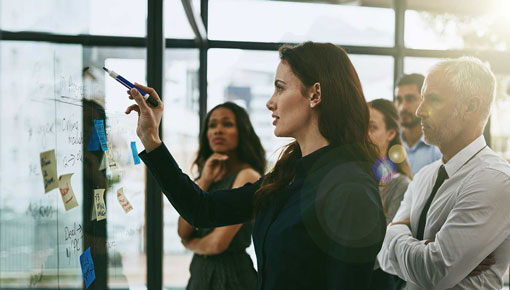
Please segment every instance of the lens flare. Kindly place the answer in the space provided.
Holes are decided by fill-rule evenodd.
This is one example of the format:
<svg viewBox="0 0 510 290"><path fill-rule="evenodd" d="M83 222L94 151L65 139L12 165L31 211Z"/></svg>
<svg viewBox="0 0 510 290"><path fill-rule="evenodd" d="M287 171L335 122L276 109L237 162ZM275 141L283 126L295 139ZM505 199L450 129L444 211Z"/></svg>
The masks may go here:
<svg viewBox="0 0 510 290"><path fill-rule="evenodd" d="M373 167L373 172L377 179L381 182L386 183L390 181L397 172L397 166L393 161L388 158L378 158Z"/></svg>
<svg viewBox="0 0 510 290"><path fill-rule="evenodd" d="M388 152L388 156L390 160L397 164L401 163L406 160L406 151L404 147L402 145L396 144L391 147Z"/></svg>

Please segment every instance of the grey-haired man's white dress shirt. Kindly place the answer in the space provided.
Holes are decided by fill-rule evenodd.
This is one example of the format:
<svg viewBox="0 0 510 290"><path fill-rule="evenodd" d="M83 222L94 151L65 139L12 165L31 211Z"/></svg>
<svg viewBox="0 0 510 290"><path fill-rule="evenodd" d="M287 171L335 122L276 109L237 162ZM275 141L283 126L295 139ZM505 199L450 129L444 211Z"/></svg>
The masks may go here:
<svg viewBox="0 0 510 290"><path fill-rule="evenodd" d="M503 289L503 276L509 264L510 256L510 165L486 146L485 139L481 136L459 152L444 165L449 178L445 180L437 192L429 208L424 233L424 240L435 240L426 246L424 241L420 241L415 238L421 212L431 192L437 176L439 168L444 162L439 160L423 168L410 184L399 209L394 218L394 222L410 218L410 229L405 225L394 225L388 227L385 239L378 257L379 264L384 271L395 274L407 281L405 289ZM480 275L468 277L469 273L493 251L497 263Z"/></svg>

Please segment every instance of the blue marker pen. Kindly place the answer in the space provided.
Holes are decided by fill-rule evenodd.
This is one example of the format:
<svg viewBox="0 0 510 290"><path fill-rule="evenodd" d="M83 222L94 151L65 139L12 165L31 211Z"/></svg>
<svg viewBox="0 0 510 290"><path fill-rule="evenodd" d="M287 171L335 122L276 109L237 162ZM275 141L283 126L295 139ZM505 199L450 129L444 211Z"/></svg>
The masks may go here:
<svg viewBox="0 0 510 290"><path fill-rule="evenodd" d="M134 88L138 90L141 94L146 102L155 107L159 106L158 105L158 101L147 93L124 78L120 75L116 73L113 71L107 69L107 68L103 67L103 68L110 76L129 89Z"/></svg>

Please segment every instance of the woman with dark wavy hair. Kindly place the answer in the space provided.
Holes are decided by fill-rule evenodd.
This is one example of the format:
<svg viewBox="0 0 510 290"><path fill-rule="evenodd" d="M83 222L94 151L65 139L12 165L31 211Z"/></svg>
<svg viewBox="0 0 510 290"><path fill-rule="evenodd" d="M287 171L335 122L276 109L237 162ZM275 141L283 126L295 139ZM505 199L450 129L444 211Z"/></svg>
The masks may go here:
<svg viewBox="0 0 510 290"><path fill-rule="evenodd" d="M256 182L236 189L205 192L182 172L157 134L164 106L153 89L141 86L159 101L158 107L149 107L137 91L131 90L130 95L137 103L127 108L127 114L135 109L139 114L137 133L146 149L140 155L163 189L164 193L183 218L196 227L215 227L242 223L255 218L253 237L257 257L259 289L368 289L376 257L385 235L385 219L372 166L378 157L377 150L368 137L369 111L357 74L344 49L332 44L307 42L296 46L283 46L280 50L280 59L275 78L275 90L267 105L273 116L276 136L291 137L296 140L287 146L271 171Z"/></svg>
<svg viewBox="0 0 510 290"><path fill-rule="evenodd" d="M252 126L247 112L239 106L231 102L226 102L215 107L206 115L199 138L200 142L197 157L194 163L198 168L199 177L194 181L203 191L214 191L224 189L238 188L249 182L255 182L264 174L265 166L265 152ZM187 290L230 289L257 289L257 275L252 263L251 259L245 250L251 243L252 224L250 220L243 224L233 225L216 228L195 228L179 216L178 225L178 233L182 240L183 245L194 253L190 268L191 276L188 283Z"/></svg>

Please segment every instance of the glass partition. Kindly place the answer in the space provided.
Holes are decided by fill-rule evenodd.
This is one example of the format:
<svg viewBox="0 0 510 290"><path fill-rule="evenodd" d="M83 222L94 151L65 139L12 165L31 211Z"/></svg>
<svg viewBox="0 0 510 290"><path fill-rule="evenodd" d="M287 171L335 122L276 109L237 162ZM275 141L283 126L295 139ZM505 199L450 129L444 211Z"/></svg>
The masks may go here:
<svg viewBox="0 0 510 290"><path fill-rule="evenodd" d="M82 57L82 47L78 45L59 45L46 43L3 41L0 45L0 62L1 66L0 83L0 110L3 114L0 126L0 207L0 288L59 287L82 287L82 278L79 257L83 250L83 237L85 232L83 227L82 206L84 197L82 160L84 155L82 144ZM58 178L71 173L65 188L72 189L61 193Z"/></svg>
<svg viewBox="0 0 510 290"><path fill-rule="evenodd" d="M142 37L146 35L147 8L147 1L127 0L109 0L105 1L99 0L78 0L72 1L50 0L41 1L35 0L20 0L16 1L6 0L0 0L0 26L3 30L14 31L29 31L76 35L81 34L104 35L127 36L137 36Z"/></svg>
<svg viewBox="0 0 510 290"><path fill-rule="evenodd" d="M354 6L329 4L309 3L299 3L288 1L261 1L239 0L210 0L209 5L209 38L217 40L251 41L270 42L301 42L309 40L323 42L329 42L347 45L387 46L392 46L394 41L394 11L390 9Z"/></svg>
<svg viewBox="0 0 510 290"><path fill-rule="evenodd" d="M0 225L0 288L82 288L83 280L80 257L89 251L94 267L96 289L104 289L108 285L114 287L144 287L146 283L145 245L145 171L143 165L135 165L130 142L136 141L136 116L126 116L123 112L130 103L122 86L105 75L102 65L117 70L129 79L145 82L145 51L141 49L123 49L91 48L78 45L51 44L40 42L25 42L3 41L0 45L0 60L2 73L0 77L0 92L3 97L16 92L16 103L5 97L0 98L0 109L3 113L0 125ZM119 188L123 188L122 200L129 200L131 208L127 213L118 195ZM105 138L108 151L102 151L101 132ZM102 131L98 130L97 121L101 123ZM101 190L101 195L95 196L96 190Z"/></svg>
<svg viewBox="0 0 510 290"><path fill-rule="evenodd" d="M183 171L192 177L196 177L195 173L191 168L198 149L199 119L198 113L199 109L198 73L199 65L199 51L194 49L166 49L165 54L165 65L164 94L163 99L165 106L163 121L163 140ZM189 279L189 266L191 261L192 253L184 248L177 233L177 222L179 215L164 196L164 248L164 257L163 261L164 277L163 286L172 288L184 289Z"/></svg>

